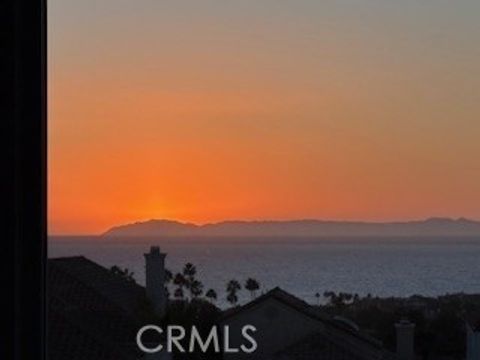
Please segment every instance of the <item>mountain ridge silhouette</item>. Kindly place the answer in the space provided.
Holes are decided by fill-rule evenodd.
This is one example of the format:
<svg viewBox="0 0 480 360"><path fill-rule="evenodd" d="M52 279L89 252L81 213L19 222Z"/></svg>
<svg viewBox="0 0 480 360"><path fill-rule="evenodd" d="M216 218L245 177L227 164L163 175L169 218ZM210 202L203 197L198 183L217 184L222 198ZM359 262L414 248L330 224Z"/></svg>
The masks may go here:
<svg viewBox="0 0 480 360"><path fill-rule="evenodd" d="M295 220L256 220L252 221L240 220L230 220L213 223L208 223L200 225L192 223L163 219L155 219L114 226L101 235L107 237L174 237L178 236L221 237L261 237L280 236L284 237L333 236L474 236L480 236L480 222L464 218L456 218L458 219L433 217L422 220L383 222L351 221L307 219Z"/></svg>

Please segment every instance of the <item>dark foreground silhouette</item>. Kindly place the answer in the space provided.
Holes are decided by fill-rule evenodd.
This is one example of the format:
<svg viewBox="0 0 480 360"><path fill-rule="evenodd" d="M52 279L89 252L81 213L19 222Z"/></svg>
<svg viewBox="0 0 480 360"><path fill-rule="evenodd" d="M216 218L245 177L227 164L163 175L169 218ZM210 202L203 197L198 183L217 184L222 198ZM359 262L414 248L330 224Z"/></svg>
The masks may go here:
<svg viewBox="0 0 480 360"><path fill-rule="evenodd" d="M145 294L145 288L135 283L131 271L116 266L107 269L83 257L49 259L49 360L83 359L114 360L141 358L144 354L140 352L134 340L137 330L146 324L157 324L164 327L170 324L181 325L189 330L194 325L205 338L212 327L241 321L254 314L253 320L259 327L266 321L276 326L258 335L259 347L267 344L272 334L297 333L304 330L303 325L295 330L295 323L318 324L323 331L299 338L290 345L275 349L275 358L294 359L308 359L326 355L330 359L396 359L396 331L394 325L406 319L415 324L414 347L418 358L425 359L465 359L466 323L476 330L480 324L474 312L480 308L480 295L452 294L434 298L419 296L404 298L383 298L331 292L317 293L318 304L309 304L278 288L273 289L258 296L261 291L261 284L251 277L242 282L233 279L226 284L224 291L204 290L202 283L197 277L196 268L193 264L188 264L175 275L167 271L170 292L166 315L159 319ZM205 353L173 353L173 359L233 359L237 357L209 350ZM224 311L214 304L219 296L228 298L232 307ZM253 299L246 304L238 305L238 291L248 291ZM189 333L181 343L186 347Z"/></svg>

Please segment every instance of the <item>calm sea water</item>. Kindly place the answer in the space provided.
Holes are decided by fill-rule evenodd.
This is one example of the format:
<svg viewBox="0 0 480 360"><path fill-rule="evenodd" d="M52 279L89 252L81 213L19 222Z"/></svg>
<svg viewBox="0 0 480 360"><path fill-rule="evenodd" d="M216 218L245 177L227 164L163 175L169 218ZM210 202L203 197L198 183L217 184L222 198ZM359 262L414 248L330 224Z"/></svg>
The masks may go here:
<svg viewBox="0 0 480 360"><path fill-rule="evenodd" d="M119 265L134 271L137 282L144 285L144 253L148 251L150 245L159 245L167 255L166 266L173 272L178 272L187 261L196 265L199 278L207 288L215 288L222 304L225 300L225 285L229 279L237 279L243 283L249 276L255 278L261 283L263 291L279 286L311 303L315 303L314 293L329 290L382 296L435 295L458 292L480 293L480 239L466 238L455 239L449 238L388 238L368 239L354 238L318 239L250 239L244 242L237 239L161 239L126 239L115 241L92 237L51 237L49 245L49 257L83 255L105 266ZM248 301L249 295L243 292L241 302Z"/></svg>

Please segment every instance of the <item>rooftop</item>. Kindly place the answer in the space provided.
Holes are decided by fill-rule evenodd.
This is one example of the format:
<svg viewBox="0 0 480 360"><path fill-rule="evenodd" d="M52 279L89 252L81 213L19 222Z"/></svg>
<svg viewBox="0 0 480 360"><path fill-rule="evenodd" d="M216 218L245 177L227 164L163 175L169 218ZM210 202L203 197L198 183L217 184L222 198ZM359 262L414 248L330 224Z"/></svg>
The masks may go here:
<svg viewBox="0 0 480 360"><path fill-rule="evenodd" d="M113 360L132 359L137 353L136 347L132 340L142 321L142 307L146 305L145 292L144 288L113 273L83 256L52 259L48 260L49 310L49 337L53 340L49 344L49 360L56 360L98 360Z"/></svg>

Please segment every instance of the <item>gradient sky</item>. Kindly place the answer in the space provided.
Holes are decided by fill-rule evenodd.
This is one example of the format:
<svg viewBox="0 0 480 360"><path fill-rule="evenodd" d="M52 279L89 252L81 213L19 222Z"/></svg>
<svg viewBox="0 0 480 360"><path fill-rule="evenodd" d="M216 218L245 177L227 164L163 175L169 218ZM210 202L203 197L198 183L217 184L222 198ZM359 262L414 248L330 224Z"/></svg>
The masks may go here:
<svg viewBox="0 0 480 360"><path fill-rule="evenodd" d="M83 0L49 0L49 112L50 116L49 173L49 231L58 234L88 234L101 232L116 224L154 218L167 218L201 223L229 219L288 219L309 218L385 220L443 216L480 218L480 45L480 1L476 0L321 0L214 0Z"/></svg>

